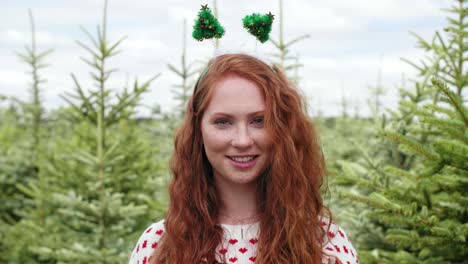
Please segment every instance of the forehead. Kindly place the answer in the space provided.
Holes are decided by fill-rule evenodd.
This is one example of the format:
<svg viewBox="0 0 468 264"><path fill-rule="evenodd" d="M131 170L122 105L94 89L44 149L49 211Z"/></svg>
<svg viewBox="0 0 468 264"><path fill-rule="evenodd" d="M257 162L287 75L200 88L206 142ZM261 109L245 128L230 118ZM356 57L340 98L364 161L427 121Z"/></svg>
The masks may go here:
<svg viewBox="0 0 468 264"><path fill-rule="evenodd" d="M205 112L207 114L213 114L219 112L233 114L239 113L239 114L256 112L265 110L265 104L264 97L259 86L254 82L242 77L235 75L227 75L218 82L214 84L210 101Z"/></svg>

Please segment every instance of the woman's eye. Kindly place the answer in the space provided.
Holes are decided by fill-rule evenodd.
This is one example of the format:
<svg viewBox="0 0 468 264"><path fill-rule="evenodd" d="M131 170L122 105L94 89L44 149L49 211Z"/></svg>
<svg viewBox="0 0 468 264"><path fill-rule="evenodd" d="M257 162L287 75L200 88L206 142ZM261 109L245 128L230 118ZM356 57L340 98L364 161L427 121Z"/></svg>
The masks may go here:
<svg viewBox="0 0 468 264"><path fill-rule="evenodd" d="M252 120L254 121L251 121L255 124L259 125L263 125L264 122L264 118L262 117L258 117Z"/></svg>
<svg viewBox="0 0 468 264"><path fill-rule="evenodd" d="M229 121L224 119L219 119L221 120L215 120L214 124L215 123L217 125L223 126L231 124L230 123Z"/></svg>

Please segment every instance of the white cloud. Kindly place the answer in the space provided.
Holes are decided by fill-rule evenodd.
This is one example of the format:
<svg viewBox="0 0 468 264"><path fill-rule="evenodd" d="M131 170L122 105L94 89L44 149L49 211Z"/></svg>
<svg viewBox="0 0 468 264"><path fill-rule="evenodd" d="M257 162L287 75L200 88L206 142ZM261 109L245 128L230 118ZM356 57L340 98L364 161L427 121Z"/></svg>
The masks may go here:
<svg viewBox="0 0 468 264"><path fill-rule="evenodd" d="M20 47L26 45L31 46L31 32L27 31L17 30L19 29L8 28L10 29L6 29L0 30L0 37L1 41L0 41L3 45L7 45ZM60 36L55 35L50 32L40 31L36 31L36 44L42 46L48 46L52 47L58 45L70 43L70 41Z"/></svg>
<svg viewBox="0 0 468 264"><path fill-rule="evenodd" d="M322 6L326 6L333 9L346 16L359 18L362 19L374 18L391 20L400 19L416 19L418 18L432 16L436 13L440 12L440 6L446 6L452 2L447 0L415 0L411 1L401 0L355 0L351 1L347 0L330 0L321 3Z"/></svg>
<svg viewBox="0 0 468 264"><path fill-rule="evenodd" d="M336 12L336 10L329 6L318 6L312 2L303 0L301 1L294 1L288 2L288 6L284 7L283 21L288 24L289 29L293 24L296 31L302 31L305 33L315 32L313 33L330 32L337 32L352 31L360 29L363 27L361 19L352 21L349 16L342 15ZM279 20L274 22L279 23Z"/></svg>
<svg viewBox="0 0 468 264"><path fill-rule="evenodd" d="M30 40L25 32L17 31L19 30L10 29L6 29L1 31L0 32L0 39L2 39L2 43L7 44L21 44L28 43Z"/></svg>
<svg viewBox="0 0 468 264"><path fill-rule="evenodd" d="M152 51L159 50L167 48L165 44L160 40L141 37L137 38L134 38L125 40L122 44L122 49L127 50L127 49L133 51L131 52L138 51Z"/></svg>
<svg viewBox="0 0 468 264"><path fill-rule="evenodd" d="M8 70L2 70L4 71L0 71L0 87L5 87L5 89L10 86L16 86L20 84L24 84L24 80L26 76L26 74L18 71Z"/></svg>
<svg viewBox="0 0 468 264"><path fill-rule="evenodd" d="M177 6L170 6L172 7L168 7L168 13L170 18L172 22L179 23L185 19L187 20L188 26L192 24L194 19L196 18L196 11L195 13L193 9L187 7ZM188 27L191 28L190 26Z"/></svg>

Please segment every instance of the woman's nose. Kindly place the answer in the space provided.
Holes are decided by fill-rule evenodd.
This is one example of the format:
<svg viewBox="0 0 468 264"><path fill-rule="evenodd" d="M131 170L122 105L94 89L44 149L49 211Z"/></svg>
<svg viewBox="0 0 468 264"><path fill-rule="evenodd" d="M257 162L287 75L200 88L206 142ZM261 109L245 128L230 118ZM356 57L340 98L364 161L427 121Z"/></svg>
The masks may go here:
<svg viewBox="0 0 468 264"><path fill-rule="evenodd" d="M238 148L247 147L251 146L253 144L253 140L251 136L247 127L242 127L237 129L236 130L234 137L233 135L232 144L233 146Z"/></svg>

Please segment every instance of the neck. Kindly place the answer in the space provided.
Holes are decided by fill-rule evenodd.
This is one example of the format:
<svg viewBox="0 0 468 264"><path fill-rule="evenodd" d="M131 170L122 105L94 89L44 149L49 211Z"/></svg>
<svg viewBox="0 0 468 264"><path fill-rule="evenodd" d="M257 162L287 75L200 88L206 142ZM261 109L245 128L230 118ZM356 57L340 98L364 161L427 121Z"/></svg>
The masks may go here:
<svg viewBox="0 0 468 264"><path fill-rule="evenodd" d="M219 180L215 180L219 195L222 201L222 205L219 212L219 222L223 224L235 225L238 224L248 224L257 222L259 216L259 212L257 202L257 183L237 185L232 183L219 182Z"/></svg>

